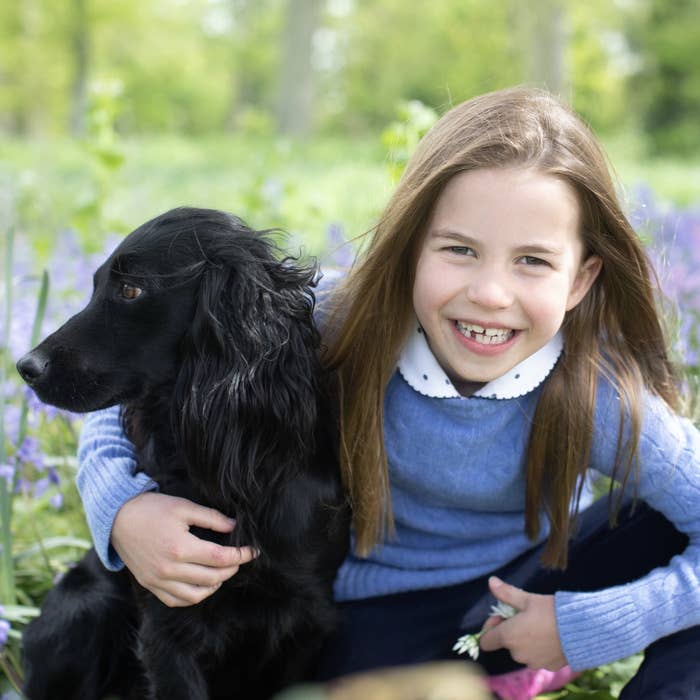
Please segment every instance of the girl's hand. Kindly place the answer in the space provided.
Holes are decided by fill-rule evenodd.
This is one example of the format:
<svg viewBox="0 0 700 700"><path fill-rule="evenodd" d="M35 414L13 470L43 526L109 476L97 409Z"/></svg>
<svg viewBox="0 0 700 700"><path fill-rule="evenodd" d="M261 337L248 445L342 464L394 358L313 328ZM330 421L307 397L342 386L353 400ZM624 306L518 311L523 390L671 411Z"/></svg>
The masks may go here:
<svg viewBox="0 0 700 700"><path fill-rule="evenodd" d="M485 625L488 630L480 639L479 647L485 651L492 651L503 648L508 649L514 661L526 665L531 668L542 668L555 671L566 665L567 661L562 650L557 630L553 595L543 595L533 594L507 584L495 577L490 577L489 586L492 593L497 599L514 607L520 612L507 620L490 616Z"/></svg>
<svg viewBox="0 0 700 700"><path fill-rule="evenodd" d="M190 533L189 528L193 525L218 532L231 532L236 523L214 509L201 506L184 499L157 493L144 493L128 501L117 513L111 535L111 543L137 581L169 607L182 607L199 603L218 589L222 582L234 575L242 564L250 562L258 554L250 547L227 547L203 540Z"/></svg>

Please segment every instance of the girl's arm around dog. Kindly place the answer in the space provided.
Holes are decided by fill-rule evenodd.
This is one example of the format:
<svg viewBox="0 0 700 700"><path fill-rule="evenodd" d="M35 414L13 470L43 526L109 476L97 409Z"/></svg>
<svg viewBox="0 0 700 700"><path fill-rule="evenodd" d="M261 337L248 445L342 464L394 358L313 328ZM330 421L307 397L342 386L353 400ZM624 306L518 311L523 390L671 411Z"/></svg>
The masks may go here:
<svg viewBox="0 0 700 700"><path fill-rule="evenodd" d="M189 528L194 525L220 532L232 531L234 522L217 511L180 499L157 493L158 485L143 473L137 473L133 446L124 434L119 417L119 407L114 407L87 415L80 437L78 454L79 468L77 482L96 550L105 567L115 571L126 565L138 581L168 606L183 606L198 603L216 590L220 583L236 573L239 566L252 560L256 555L250 547L226 547L200 539L190 533Z"/></svg>

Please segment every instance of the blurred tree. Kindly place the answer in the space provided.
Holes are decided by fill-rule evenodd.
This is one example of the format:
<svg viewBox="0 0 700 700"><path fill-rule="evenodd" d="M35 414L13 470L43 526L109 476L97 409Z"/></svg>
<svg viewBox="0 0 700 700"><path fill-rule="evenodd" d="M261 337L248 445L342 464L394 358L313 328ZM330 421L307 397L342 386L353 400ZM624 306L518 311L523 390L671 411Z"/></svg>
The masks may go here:
<svg viewBox="0 0 700 700"><path fill-rule="evenodd" d="M407 3L402 0L23 0L0 2L0 129L8 134L81 133L89 83L120 83L118 130L127 133L171 132L198 135L234 128L269 135L277 125L285 133L301 133L314 127L343 132L377 130L393 120L398 103L413 99L440 111L475 94L523 82L544 85L570 99L598 131L614 129L636 114L657 147L688 151L698 140L700 97L700 0L530 0L444 0L432 3Z"/></svg>
<svg viewBox="0 0 700 700"><path fill-rule="evenodd" d="M569 67L566 60L567 39L566 12L565 0L538 0L530 3L514 3L513 10L516 27L516 34L520 36L520 45L525 67L525 77L530 84L546 88L556 94L563 94L569 86Z"/></svg>
<svg viewBox="0 0 700 700"><path fill-rule="evenodd" d="M700 11L699 0L636 0L640 10L630 35L642 61L642 67L633 80L635 102L642 115L641 119L652 150L697 155L700 148Z"/></svg>
<svg viewBox="0 0 700 700"><path fill-rule="evenodd" d="M67 67L60 50L60 12L63 8L53 5L47 0L24 0L20 2L0 2L0 123L8 132L24 135L65 127L62 122L66 103L64 91L67 79Z"/></svg>
<svg viewBox="0 0 700 700"><path fill-rule="evenodd" d="M87 0L72 0L72 18L70 36L73 58L73 72L71 96L71 107L70 130L75 137L84 135L86 127L87 98L90 49L90 44Z"/></svg>
<svg viewBox="0 0 700 700"><path fill-rule="evenodd" d="M630 119L627 96L627 82L637 63L625 33L629 24L629 10L624 8L621 3L607 0L589 0L585 3L569 1L566 6L567 16L567 40L566 59L569 70L568 96L574 106L590 123L593 128L599 131L614 131L629 127Z"/></svg>
<svg viewBox="0 0 700 700"><path fill-rule="evenodd" d="M230 29L225 36L224 59L228 66L230 92L225 122L226 128L267 133L273 128L271 115L274 90L272 77L275 73L278 59L277 45L283 14L280 0L227 0L231 20Z"/></svg>
<svg viewBox="0 0 700 700"><path fill-rule="evenodd" d="M333 123L360 128L383 126L392 119L398 102L403 99L417 99L441 110L476 93L522 81L523 77L518 54L508 30L510 2L485 2L481 0L467 0L414 4L398 0L356 0L354 8L338 30L343 39L338 43L343 53L337 70L326 75L326 82L333 82L337 96L330 117Z"/></svg>
<svg viewBox="0 0 700 700"><path fill-rule="evenodd" d="M282 49L276 110L278 129L281 134L293 136L304 136L310 130L312 119L314 81L312 63L312 44L314 33L318 26L321 4L321 0L287 0L286 19L282 37Z"/></svg>

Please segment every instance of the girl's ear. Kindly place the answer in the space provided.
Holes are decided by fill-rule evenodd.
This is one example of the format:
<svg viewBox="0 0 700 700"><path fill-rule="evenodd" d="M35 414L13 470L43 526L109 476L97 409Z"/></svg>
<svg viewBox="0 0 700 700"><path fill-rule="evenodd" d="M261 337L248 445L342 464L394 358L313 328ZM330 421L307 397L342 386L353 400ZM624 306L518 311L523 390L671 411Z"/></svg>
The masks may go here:
<svg viewBox="0 0 700 700"><path fill-rule="evenodd" d="M566 311L573 309L585 296L597 278L602 268L602 259L598 256L591 254L583 263L580 267L570 291L567 301Z"/></svg>

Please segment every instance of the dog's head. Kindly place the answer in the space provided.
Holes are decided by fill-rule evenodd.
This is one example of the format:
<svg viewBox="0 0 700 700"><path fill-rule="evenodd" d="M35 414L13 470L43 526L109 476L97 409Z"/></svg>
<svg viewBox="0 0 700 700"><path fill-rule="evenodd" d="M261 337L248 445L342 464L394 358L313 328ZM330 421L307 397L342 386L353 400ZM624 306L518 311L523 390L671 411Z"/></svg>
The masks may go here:
<svg viewBox="0 0 700 700"><path fill-rule="evenodd" d="M89 305L17 362L18 372L44 402L79 412L138 401L161 386L181 384L182 398L194 385L184 387L183 363L189 363L189 379L201 383L200 392L205 390L204 376L230 377L231 383L266 369L261 366L279 354L281 346L290 341L290 327L297 319L309 324L314 299L309 291L314 269L296 267L276 258L266 237L249 229L237 218L216 210L179 208L155 218L130 233L94 275L94 289Z"/></svg>

